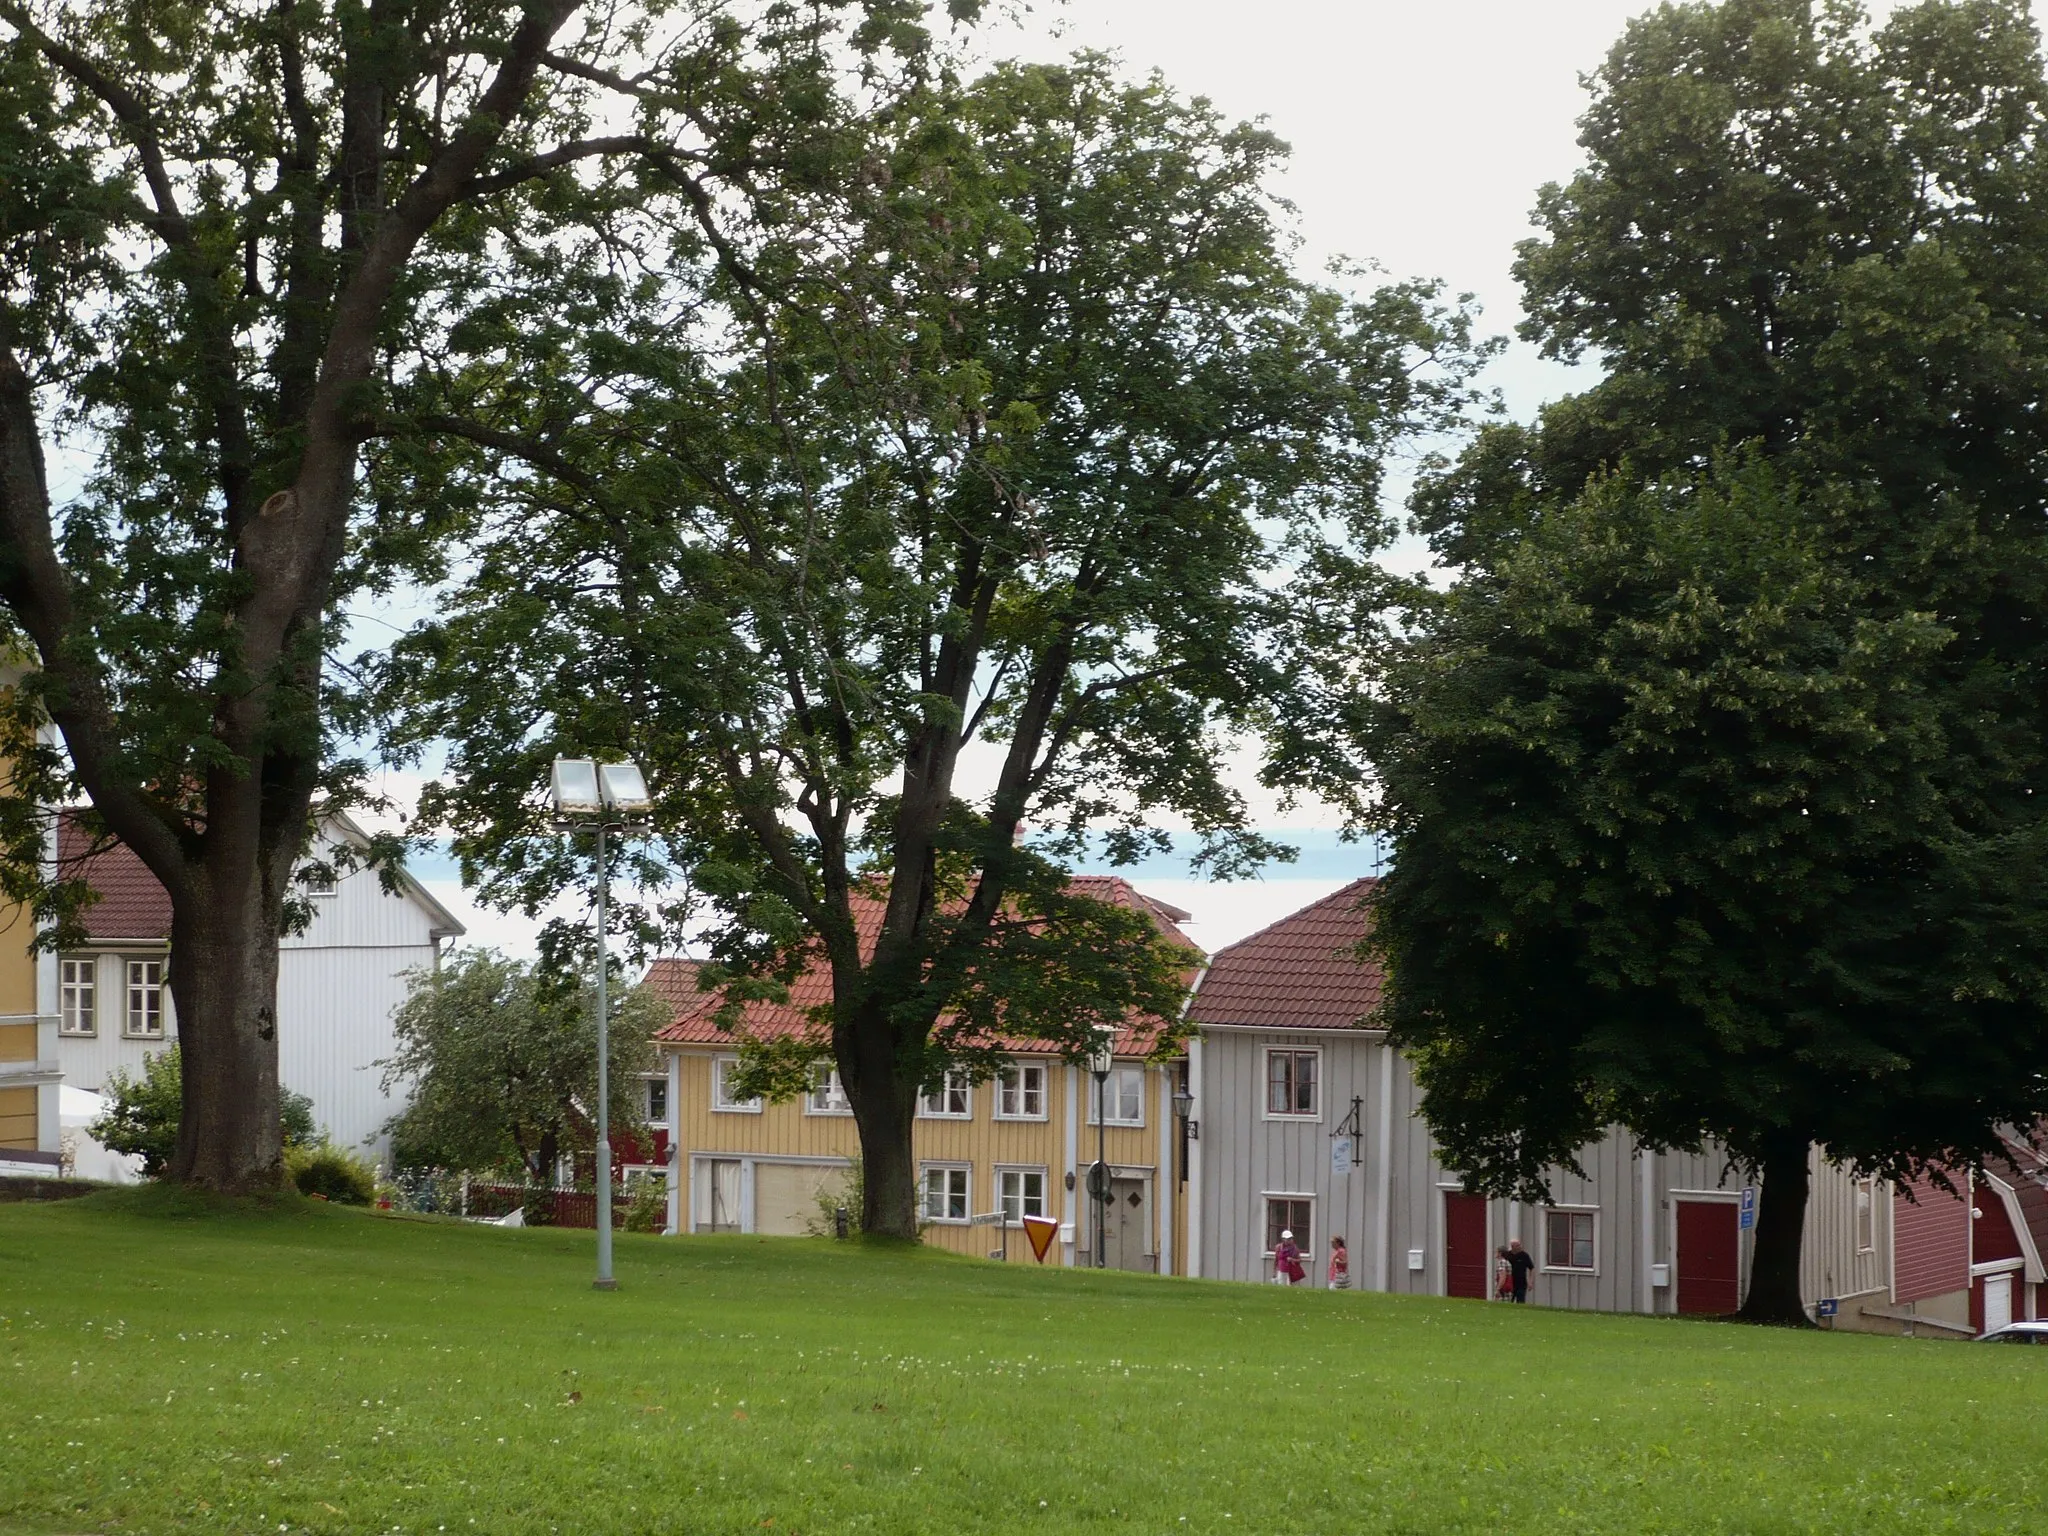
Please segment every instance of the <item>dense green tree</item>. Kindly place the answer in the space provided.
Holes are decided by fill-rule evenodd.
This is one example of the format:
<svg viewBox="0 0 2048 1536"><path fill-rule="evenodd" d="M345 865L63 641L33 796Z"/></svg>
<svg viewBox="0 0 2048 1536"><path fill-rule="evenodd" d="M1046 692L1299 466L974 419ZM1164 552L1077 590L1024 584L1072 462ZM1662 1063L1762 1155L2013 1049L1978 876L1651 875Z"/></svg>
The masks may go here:
<svg viewBox="0 0 2048 1536"><path fill-rule="evenodd" d="M1396 1037L1418 1052L1431 1124L1478 1184L1528 1193L1604 1124L1618 1121L1667 1146L1721 1141L1765 1179L1747 1313L1793 1322L1808 1149L1891 1176L1996 1152L1995 1127L2048 1110L2048 979L2042 972L2043 597L2048 597L2048 425L2038 407L2048 380L2048 183L2041 65L2024 7L1987 0L1908 6L1873 31L1853 5L1733 0L1662 8L1631 24L1594 81L1583 172L1540 198L1541 236L1520 249L1531 336L1559 355L1597 357L1606 377L1527 427L1494 427L1416 499L1420 519L1460 578L1396 651L1363 725L1397 859L1377 906Z"/></svg>
<svg viewBox="0 0 2048 1536"><path fill-rule="evenodd" d="M530 1179L550 1180L561 1155L595 1148L596 1062L595 1012L590 988L566 987L492 951L460 951L438 968L414 973L408 997L393 1017L399 1050L384 1063L384 1087L410 1092L409 1104L389 1125L396 1165L486 1171L517 1166ZM652 1036L669 1019L660 1000L644 988L627 988L616 979L608 999L610 1122L615 1131L631 1133L645 1124L640 1075L656 1065Z"/></svg>
<svg viewBox="0 0 2048 1536"><path fill-rule="evenodd" d="M707 0L632 5L592 0L0 0L0 605L35 671L8 695L2 752L13 765L0 811L7 893L61 920L84 896L77 879L43 880L40 810L76 797L164 883L175 908L169 977L183 1031L185 1097L175 1175L224 1190L277 1184L276 954L315 794L354 795L360 766L347 756L349 674L326 665L354 599L436 572L454 505L393 490L430 484L442 443L413 401L473 293L553 225L661 193L709 240L722 213L800 165L820 92L847 64L921 53L920 6L909 0L833 0L806 8Z"/></svg>
<svg viewBox="0 0 2048 1536"><path fill-rule="evenodd" d="M834 990L815 1037L778 1056L749 1053L763 1086L789 1088L817 1055L836 1062L862 1135L865 1228L906 1237L916 1229L910 1137L917 1095L950 1062L986 1067L991 1026L1083 1050L1094 1027L1139 1009L1174 1018L1188 958L1163 945L1147 915L1077 897L1062 868L1093 834L1124 855L1159 842L1168 817L1190 825L1210 866L1235 871L1271 855L1222 769L1233 742L1264 735L1276 778L1308 771L1277 756L1318 658L1344 650L1383 593L1366 555L1381 541L1380 465L1396 442L1459 408L1471 349L1428 285L1389 286L1354 298L1296 277L1270 181L1284 148L1272 137L1086 56L1062 67L1004 67L965 85L938 78L861 113L835 174L749 230L707 283L658 244L635 247L640 268L665 278L627 291L585 277L607 264L568 250L530 280L566 316L542 397L496 392L486 349L449 375L452 414L472 418L491 514L474 551L474 576L404 648L394 675L418 738L452 740L451 786L427 799L492 897L538 906L574 873L535 802L553 752L631 754L649 767L660 807L634 868L654 883L684 872L715 912L713 981L731 1003L775 991L810 954L823 954ZM883 903L876 927L856 923L864 888ZM676 344L716 335L717 367Z"/></svg>
<svg viewBox="0 0 2048 1536"><path fill-rule="evenodd" d="M179 1045L146 1055L140 1077L132 1077L120 1067L109 1072L102 1089L102 1113L87 1128L86 1133L114 1152L140 1156L145 1177L160 1178L170 1169L179 1139L183 1078ZM313 1103L308 1096L284 1088L280 1093L280 1143L286 1149L309 1147L317 1143Z"/></svg>

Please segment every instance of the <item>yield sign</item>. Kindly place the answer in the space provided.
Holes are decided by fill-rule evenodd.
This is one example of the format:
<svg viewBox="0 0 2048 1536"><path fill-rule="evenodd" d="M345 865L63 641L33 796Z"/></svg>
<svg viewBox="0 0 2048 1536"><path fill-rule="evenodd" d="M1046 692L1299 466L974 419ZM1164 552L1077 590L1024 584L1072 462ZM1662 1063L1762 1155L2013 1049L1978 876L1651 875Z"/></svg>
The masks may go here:
<svg viewBox="0 0 2048 1536"><path fill-rule="evenodd" d="M1056 1220L1045 1216L1027 1215L1022 1218L1022 1223L1037 1261L1042 1263L1060 1225Z"/></svg>

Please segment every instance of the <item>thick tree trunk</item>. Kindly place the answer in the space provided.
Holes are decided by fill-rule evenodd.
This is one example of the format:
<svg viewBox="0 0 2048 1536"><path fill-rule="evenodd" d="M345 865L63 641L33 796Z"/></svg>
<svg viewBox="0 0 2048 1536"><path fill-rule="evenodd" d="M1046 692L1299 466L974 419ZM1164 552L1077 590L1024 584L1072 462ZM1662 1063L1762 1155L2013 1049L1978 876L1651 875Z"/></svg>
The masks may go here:
<svg viewBox="0 0 2048 1536"><path fill-rule="evenodd" d="M224 899L199 878L174 904L169 979L176 1010L182 1069L182 1114L176 1151L168 1172L171 1179L224 1193L269 1193L283 1187L276 1006L281 903L266 896L261 873L250 869L240 891Z"/></svg>
<svg viewBox="0 0 2048 1536"><path fill-rule="evenodd" d="M1804 1221L1809 1198L1811 1138L1795 1131L1777 1132L1765 1142L1748 1294L1738 1315L1745 1321L1785 1326L1812 1327L1800 1294L1800 1267Z"/></svg>
<svg viewBox="0 0 2048 1536"><path fill-rule="evenodd" d="M915 1240L918 1230L916 1171L912 1139L917 1099L917 1085L902 1080L891 1021L870 1002L870 1015L841 1030L836 1052L842 1083L853 1113L861 1144L862 1170L861 1229L864 1233Z"/></svg>

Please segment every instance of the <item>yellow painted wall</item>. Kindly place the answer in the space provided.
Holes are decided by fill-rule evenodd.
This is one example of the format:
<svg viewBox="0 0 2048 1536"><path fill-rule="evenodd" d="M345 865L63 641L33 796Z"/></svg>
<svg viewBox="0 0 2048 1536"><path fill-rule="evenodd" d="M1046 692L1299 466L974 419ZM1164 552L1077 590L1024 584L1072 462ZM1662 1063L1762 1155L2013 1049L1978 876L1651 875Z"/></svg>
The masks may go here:
<svg viewBox="0 0 2048 1536"><path fill-rule="evenodd" d="M38 1144L37 1103L37 1089L33 1087L0 1089L0 1148L15 1150L35 1150Z"/></svg>
<svg viewBox="0 0 2048 1536"><path fill-rule="evenodd" d="M1047 1065L1047 1117L1044 1121L996 1120L996 1083L974 1084L968 1120L917 1118L912 1131L916 1160L971 1164L971 1202L976 1212L995 1210L997 1166L1043 1167L1047 1172L1048 1215L1084 1226L1085 1189L1065 1190L1068 1072L1053 1058L1020 1057ZM678 1176L688 1181L692 1156L852 1158L859 1154L858 1131L851 1116L807 1114L802 1101L766 1104L757 1112L712 1109L713 1059L734 1052L685 1048L674 1053L680 1059L680 1095L672 1110L680 1149ZM1159 1078L1147 1072L1143 1127L1109 1127L1106 1134L1107 1160L1114 1165L1154 1167L1152 1241L1156 1252L1161 1200L1173 1198L1173 1272L1184 1273L1185 1206L1177 1182L1178 1167L1160 1167ZM982 1257L1001 1243L996 1227L931 1223L923 1239L934 1247ZM1078 1112L1077 1162L1084 1171L1096 1156L1097 1129L1087 1123L1086 1097ZM1012 1228L1009 1243L1012 1261L1030 1259L1028 1244L1020 1231ZM1093 1092L1086 1073L1078 1074L1081 1094ZM685 1231L691 1218L685 1186ZM1046 1262L1058 1260L1057 1245Z"/></svg>

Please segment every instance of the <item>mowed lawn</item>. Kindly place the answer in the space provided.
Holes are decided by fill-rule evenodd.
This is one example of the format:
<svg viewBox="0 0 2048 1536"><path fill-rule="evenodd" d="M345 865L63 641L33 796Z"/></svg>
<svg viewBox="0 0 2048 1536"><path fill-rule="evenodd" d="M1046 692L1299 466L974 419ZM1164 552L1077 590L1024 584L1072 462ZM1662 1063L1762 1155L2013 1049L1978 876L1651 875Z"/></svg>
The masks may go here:
<svg viewBox="0 0 2048 1536"><path fill-rule="evenodd" d="M151 1190L51 1205L0 1205L0 1532L812 1532L1115 1531L1239 1533L1502 1531L2012 1531L2048 1529L2048 1350L1761 1331L1715 1324L1585 1316L1491 1305L1064 1272L820 1241L620 1238L616 1294L589 1289L591 1233L486 1229L309 1207L221 1215Z"/></svg>

